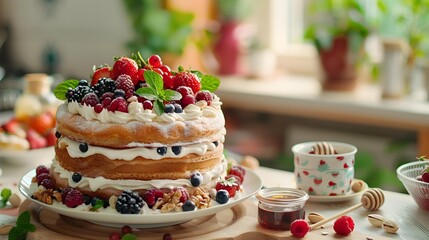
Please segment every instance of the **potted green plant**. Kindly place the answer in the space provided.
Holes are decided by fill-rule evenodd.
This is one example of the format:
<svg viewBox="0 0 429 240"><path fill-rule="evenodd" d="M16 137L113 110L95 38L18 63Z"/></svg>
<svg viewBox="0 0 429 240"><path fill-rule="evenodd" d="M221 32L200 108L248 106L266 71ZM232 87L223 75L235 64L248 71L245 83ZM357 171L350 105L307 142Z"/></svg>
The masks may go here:
<svg viewBox="0 0 429 240"><path fill-rule="evenodd" d="M139 51L144 56L148 56L152 54L158 54L162 55L163 60L169 59L173 56L181 56L191 39L192 28L192 24L194 17L193 13L186 12L165 8L163 1L143 0L125 0L124 5L132 24L132 27L135 33L134 37L128 44L128 49L132 52ZM169 65L174 66L174 63L169 63Z"/></svg>
<svg viewBox="0 0 429 240"><path fill-rule="evenodd" d="M323 90L346 91L353 90L357 84L358 70L364 58L363 46L366 39L375 27L377 23L374 12L368 10L382 10L384 7L381 1L343 0L318 0L313 2L309 5L308 12L311 17L304 37L312 42L318 51L323 75L322 84Z"/></svg>

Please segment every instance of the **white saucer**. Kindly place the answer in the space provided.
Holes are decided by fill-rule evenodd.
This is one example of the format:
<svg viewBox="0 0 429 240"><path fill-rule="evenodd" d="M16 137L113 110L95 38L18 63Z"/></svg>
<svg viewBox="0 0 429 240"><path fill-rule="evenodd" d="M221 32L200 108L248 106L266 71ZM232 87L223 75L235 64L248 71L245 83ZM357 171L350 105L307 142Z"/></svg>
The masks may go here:
<svg viewBox="0 0 429 240"><path fill-rule="evenodd" d="M361 191L357 192L352 192L352 191L344 195L329 196L325 196L309 195L309 197L308 201L311 202L329 203L340 202L348 201L360 196L368 189L368 185L363 180L362 182L364 183L362 188ZM357 180L356 178L355 181Z"/></svg>
<svg viewBox="0 0 429 240"><path fill-rule="evenodd" d="M19 186L20 192L27 198L33 202L59 214L78 219L89 221L100 225L111 226L117 226L130 225L134 227L155 227L172 225L198 218L214 214L223 210L228 209L254 195L262 186L262 182L258 175L249 169L246 169L246 173L245 180L243 184L243 190L239 199L232 199L225 204L221 205L217 205L204 209L199 209L195 211L187 212L162 213L156 214L118 214L112 209L115 212L92 212L76 208L68 208L64 205L56 202L52 205L48 205L31 198L32 194L37 188L36 184L32 183L32 179L35 175L35 170L32 170L22 177Z"/></svg>

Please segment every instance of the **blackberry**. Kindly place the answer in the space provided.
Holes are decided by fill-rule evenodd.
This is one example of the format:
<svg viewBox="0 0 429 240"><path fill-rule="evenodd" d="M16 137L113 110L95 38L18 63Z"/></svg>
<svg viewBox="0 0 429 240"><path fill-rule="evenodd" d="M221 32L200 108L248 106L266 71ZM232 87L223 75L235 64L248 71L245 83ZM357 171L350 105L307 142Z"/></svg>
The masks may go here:
<svg viewBox="0 0 429 240"><path fill-rule="evenodd" d="M79 81L78 86L89 86L88 82L86 81L88 80L83 79Z"/></svg>
<svg viewBox="0 0 429 240"><path fill-rule="evenodd" d="M116 88L115 83L112 79L103 77L105 78L98 79L100 80L92 87L92 88L95 94L96 94L100 99L102 95L107 92L114 92Z"/></svg>
<svg viewBox="0 0 429 240"><path fill-rule="evenodd" d="M68 100L68 102L75 101L79 102L80 103L82 99L86 94L91 93L94 91L88 86L79 85L74 89L68 89L67 94L66 92L66 97Z"/></svg>
<svg viewBox="0 0 429 240"><path fill-rule="evenodd" d="M119 213L124 214L136 214L140 213L141 210L144 205L143 199L137 194L139 193L129 190L124 190L120 196L118 198L116 204L116 209Z"/></svg>

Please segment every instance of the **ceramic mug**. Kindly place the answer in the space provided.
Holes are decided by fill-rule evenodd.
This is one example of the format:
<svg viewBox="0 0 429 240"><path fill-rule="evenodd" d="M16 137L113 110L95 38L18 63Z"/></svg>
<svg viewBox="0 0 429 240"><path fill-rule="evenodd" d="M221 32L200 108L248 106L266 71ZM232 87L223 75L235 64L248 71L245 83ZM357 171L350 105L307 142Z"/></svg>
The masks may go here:
<svg viewBox="0 0 429 240"><path fill-rule="evenodd" d="M355 155L358 149L354 146L346 143L334 142L326 142L333 146L336 152L335 154L327 155L323 155L311 153L313 147L319 142L307 142L297 144L292 147L292 151L294 155L294 171L297 188L306 191L309 195L328 196L343 195L350 192L352 182L354 178L354 171Z"/></svg>

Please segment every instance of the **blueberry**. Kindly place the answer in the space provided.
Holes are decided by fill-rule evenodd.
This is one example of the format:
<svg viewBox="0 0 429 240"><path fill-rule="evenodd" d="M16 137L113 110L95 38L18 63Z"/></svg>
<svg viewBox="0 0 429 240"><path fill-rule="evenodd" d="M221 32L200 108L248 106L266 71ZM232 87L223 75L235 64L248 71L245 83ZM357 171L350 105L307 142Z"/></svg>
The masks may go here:
<svg viewBox="0 0 429 240"><path fill-rule="evenodd" d="M164 108L164 112L167 113L173 113L175 110L175 108L173 104L166 104Z"/></svg>
<svg viewBox="0 0 429 240"><path fill-rule="evenodd" d="M82 152L87 152L88 150L88 144L84 143L80 143L82 144L79 144L79 150Z"/></svg>
<svg viewBox="0 0 429 240"><path fill-rule="evenodd" d="M125 98L125 94L124 90L120 89L116 89L114 92L114 97L116 98L120 97Z"/></svg>
<svg viewBox="0 0 429 240"><path fill-rule="evenodd" d="M217 190L216 197L216 202L220 203L218 204L223 204L227 203L229 199L229 195L228 191L222 189L218 191Z"/></svg>
<svg viewBox="0 0 429 240"><path fill-rule="evenodd" d="M190 179L192 186L197 187L202 183L203 179L203 177L200 172L196 172L192 174Z"/></svg>
<svg viewBox="0 0 429 240"><path fill-rule="evenodd" d="M81 152L87 152L88 150L88 144L84 143L80 143L79 148Z"/></svg>
<svg viewBox="0 0 429 240"><path fill-rule="evenodd" d="M81 181L82 177L82 175L78 173L74 173L72 176L72 180L77 183L80 181Z"/></svg>
<svg viewBox="0 0 429 240"><path fill-rule="evenodd" d="M55 137L58 138L62 137L61 136L61 135L57 130L55 133Z"/></svg>
<svg viewBox="0 0 429 240"><path fill-rule="evenodd" d="M167 152L167 147L158 147L157 149L157 153L162 156L166 154Z"/></svg>
<svg viewBox="0 0 429 240"><path fill-rule="evenodd" d="M190 200L186 200L183 205L182 208L183 211L193 211L196 207L195 203L194 202Z"/></svg>
<svg viewBox="0 0 429 240"><path fill-rule="evenodd" d="M174 109L175 107L174 112L177 113L182 113L183 111L182 106L181 105L176 103L175 105L174 103Z"/></svg>
<svg viewBox="0 0 429 240"><path fill-rule="evenodd" d="M174 146L173 145L172 150L175 155L179 155L181 153L182 147L180 146Z"/></svg>
<svg viewBox="0 0 429 240"><path fill-rule="evenodd" d="M92 198L91 197L87 195L83 195L83 197L85 205L90 205L92 200Z"/></svg>
<svg viewBox="0 0 429 240"><path fill-rule="evenodd" d="M218 141L214 141L213 144L217 147L219 145Z"/></svg>

